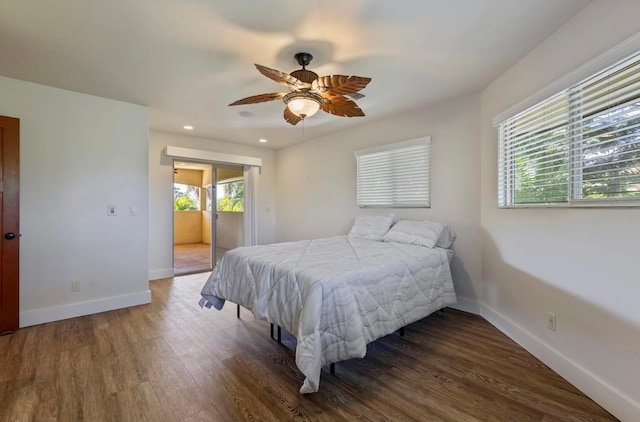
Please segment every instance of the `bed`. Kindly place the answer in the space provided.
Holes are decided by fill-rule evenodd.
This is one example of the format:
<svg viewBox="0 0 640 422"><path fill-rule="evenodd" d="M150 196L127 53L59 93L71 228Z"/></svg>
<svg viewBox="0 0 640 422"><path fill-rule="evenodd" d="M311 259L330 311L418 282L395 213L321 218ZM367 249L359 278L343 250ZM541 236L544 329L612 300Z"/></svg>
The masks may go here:
<svg viewBox="0 0 640 422"><path fill-rule="evenodd" d="M401 220L396 223L394 215L386 216L358 216L349 235L257 246L241 247L225 252L202 289L201 307L221 309L227 300L250 310L255 316L285 329L297 338L296 364L306 378L299 391L304 394L318 391L322 366L365 355L367 344L445 307L457 303L449 265L453 252L449 248L455 236L448 226L437 223ZM424 223L430 223L426 244ZM380 224L381 217L385 217L384 224ZM416 225L423 225L416 231Z"/></svg>

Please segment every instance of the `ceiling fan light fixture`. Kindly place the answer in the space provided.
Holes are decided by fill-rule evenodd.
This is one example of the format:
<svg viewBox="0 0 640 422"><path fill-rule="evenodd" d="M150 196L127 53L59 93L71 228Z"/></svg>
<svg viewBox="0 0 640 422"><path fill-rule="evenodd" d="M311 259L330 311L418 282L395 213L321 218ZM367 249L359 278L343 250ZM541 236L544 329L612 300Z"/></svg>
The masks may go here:
<svg viewBox="0 0 640 422"><path fill-rule="evenodd" d="M284 120L294 126L306 118L315 114L319 110L336 116L347 117L365 116L363 112L353 100L364 97L358 92L365 88L372 79L368 77L339 75L331 75L319 77L316 73L306 69L313 57L310 53L301 52L294 56L302 68L288 73L257 64L254 65L261 74L288 88L290 93L276 92L255 95L232 102L229 106L252 104L282 99L286 106L283 113Z"/></svg>
<svg viewBox="0 0 640 422"><path fill-rule="evenodd" d="M305 91L300 91L298 92L293 92L286 95L283 99L290 111L294 114L304 119L304 118L312 116L319 110L322 99L318 94Z"/></svg>

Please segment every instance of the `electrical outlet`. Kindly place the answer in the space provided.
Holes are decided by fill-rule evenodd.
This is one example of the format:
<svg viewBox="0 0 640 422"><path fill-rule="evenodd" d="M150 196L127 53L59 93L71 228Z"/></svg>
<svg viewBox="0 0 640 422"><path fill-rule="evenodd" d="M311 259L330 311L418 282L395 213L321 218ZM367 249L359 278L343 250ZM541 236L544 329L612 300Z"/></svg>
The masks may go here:
<svg viewBox="0 0 640 422"><path fill-rule="evenodd" d="M550 330L555 331L556 331L556 315L554 314L555 313L549 312L547 314L547 326Z"/></svg>
<svg viewBox="0 0 640 422"><path fill-rule="evenodd" d="M71 283L71 291L74 292L79 292L80 290L80 281L78 280L73 280Z"/></svg>

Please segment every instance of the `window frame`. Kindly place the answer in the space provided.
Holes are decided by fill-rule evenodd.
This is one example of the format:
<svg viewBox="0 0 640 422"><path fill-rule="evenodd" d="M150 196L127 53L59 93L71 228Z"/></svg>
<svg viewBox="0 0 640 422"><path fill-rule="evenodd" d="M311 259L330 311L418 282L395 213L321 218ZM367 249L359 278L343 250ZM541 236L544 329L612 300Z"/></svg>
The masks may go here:
<svg viewBox="0 0 640 422"><path fill-rule="evenodd" d="M203 210L202 203L202 187L196 185L192 185L184 183L179 183L175 182L173 183L174 191L174 212L199 212ZM197 204L197 209L189 209L181 210L175 208L176 199L175 194L176 189L176 185L184 186L188 187L197 188L198 196L197 200L195 200L196 206Z"/></svg>
<svg viewBox="0 0 640 422"><path fill-rule="evenodd" d="M215 208L216 212L227 212L242 213L244 212L245 198L241 198L242 200L242 211L234 211L233 209L228 211L218 210L218 202L224 198L217 194L219 187L233 183L242 182L243 184L243 189L246 187L244 177L236 177L238 178L233 178L222 181L216 183L216 201ZM212 203L212 207L214 206Z"/></svg>
<svg viewBox="0 0 640 422"><path fill-rule="evenodd" d="M640 34L637 34L571 73L494 118L493 123L498 129L497 182L497 202L499 208L550 208L567 207L571 208L590 207L640 207L640 197L618 198L581 198L581 191L583 187L584 160L577 159L580 153L575 149L582 148L584 138L579 131L588 126L588 116L596 116L606 110L616 111L617 105L613 102L604 109L591 113L582 113L580 101L574 101L572 95L586 87L586 82L595 80L606 72L611 71L624 62L631 59L640 62ZM505 125L515 121L517 117L523 115L555 97L563 94L567 96L569 120L562 125L570 132L565 137L567 151L567 177L566 202L532 203L515 203L515 195L518 187L514 185L516 165L514 146L510 144L510 149L505 146ZM634 97L628 101L640 99L640 87L634 91ZM551 126L540 131L542 132L552 130Z"/></svg>
<svg viewBox="0 0 640 422"><path fill-rule="evenodd" d="M427 136L406 141L354 151L354 155L356 159L356 203L359 208L431 208L431 137ZM386 202L373 201L369 198L377 195L372 189L372 185L364 183L365 173L374 171L392 171L395 180L390 180L389 185L382 188L388 188L387 196L390 199ZM414 202L406 193L407 189L399 189L400 184L407 182L406 177L424 177L425 179L410 190L414 192L422 192ZM407 170L407 165L411 166L415 159L420 161L413 163L414 167ZM407 157L407 151L413 151L411 155ZM380 166L374 167L377 161ZM425 164L423 169L420 164Z"/></svg>

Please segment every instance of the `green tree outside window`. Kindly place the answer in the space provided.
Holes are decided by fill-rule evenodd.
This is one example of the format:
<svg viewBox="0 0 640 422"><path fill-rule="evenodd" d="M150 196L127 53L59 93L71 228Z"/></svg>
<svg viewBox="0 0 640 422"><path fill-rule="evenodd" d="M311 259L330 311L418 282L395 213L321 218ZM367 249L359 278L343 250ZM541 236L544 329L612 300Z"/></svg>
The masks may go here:
<svg viewBox="0 0 640 422"><path fill-rule="evenodd" d="M174 183L174 210L179 211L189 211L193 210L196 211L200 209L200 187L182 184Z"/></svg>
<svg viewBox="0 0 640 422"><path fill-rule="evenodd" d="M230 182L222 183L217 184L217 200L216 209L219 211L244 212L244 181L242 180Z"/></svg>

